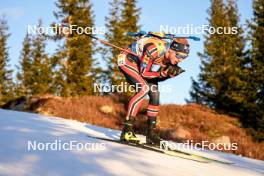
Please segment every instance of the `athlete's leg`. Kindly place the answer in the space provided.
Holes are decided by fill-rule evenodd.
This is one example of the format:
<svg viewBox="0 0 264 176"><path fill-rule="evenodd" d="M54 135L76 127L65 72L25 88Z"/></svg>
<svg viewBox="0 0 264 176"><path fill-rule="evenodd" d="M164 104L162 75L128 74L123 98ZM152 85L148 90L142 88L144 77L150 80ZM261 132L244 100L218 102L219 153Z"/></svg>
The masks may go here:
<svg viewBox="0 0 264 176"><path fill-rule="evenodd" d="M148 92L149 98L149 104L147 108L147 116L149 117L153 117L153 118L157 117L159 110L159 100L160 94L158 88L158 83L156 82L149 82L149 94Z"/></svg>
<svg viewBox="0 0 264 176"><path fill-rule="evenodd" d="M135 136L133 128L135 117L142 103L144 98L148 93L148 86L145 80L140 76L138 67L136 63L132 62L127 58L123 59L123 60L122 64L119 64L119 68L124 75L126 79L130 84L135 86L136 92L136 93L131 99L129 102L126 117L125 124L121 134L120 139L123 141L139 141L139 139ZM128 57L125 55L123 55L123 57Z"/></svg>
<svg viewBox="0 0 264 176"><path fill-rule="evenodd" d="M148 127L146 137L147 135L147 143L154 144L159 144L161 140L162 139L158 136L156 128L156 123L159 110L159 96L160 96L158 88L158 83L154 81L150 82L149 83L149 88L150 86L149 93L149 104L147 109L148 123Z"/></svg>
<svg viewBox="0 0 264 176"><path fill-rule="evenodd" d="M128 107L126 118L126 120L129 120L130 117L135 117L142 103L144 98L148 93L148 85L144 79L140 76L137 65L127 60L126 60L124 65L120 66L119 67L122 72L126 78L129 83L135 86L136 90L136 94L131 98L129 102Z"/></svg>

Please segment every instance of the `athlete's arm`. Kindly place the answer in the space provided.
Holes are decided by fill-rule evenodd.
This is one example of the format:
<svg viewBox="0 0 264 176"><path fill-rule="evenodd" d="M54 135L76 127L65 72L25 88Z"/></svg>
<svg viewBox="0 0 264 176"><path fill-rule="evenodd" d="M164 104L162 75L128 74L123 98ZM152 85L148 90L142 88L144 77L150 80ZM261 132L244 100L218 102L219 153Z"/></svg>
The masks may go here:
<svg viewBox="0 0 264 176"><path fill-rule="evenodd" d="M143 52L143 56L141 58L141 62L140 69L141 75L143 78L150 79L156 78L161 76L161 72L159 71L152 71L151 69L154 61L158 56L158 50L156 46L152 43L149 43L145 45Z"/></svg>

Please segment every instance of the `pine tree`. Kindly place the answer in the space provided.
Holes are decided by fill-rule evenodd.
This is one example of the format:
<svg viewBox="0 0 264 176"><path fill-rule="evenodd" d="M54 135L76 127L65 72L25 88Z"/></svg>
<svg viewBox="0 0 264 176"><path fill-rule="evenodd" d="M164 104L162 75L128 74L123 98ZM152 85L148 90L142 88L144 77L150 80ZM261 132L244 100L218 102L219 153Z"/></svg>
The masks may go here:
<svg viewBox="0 0 264 176"><path fill-rule="evenodd" d="M59 46L59 47L54 55L50 58L54 81L53 79L53 87L55 95L59 96L63 96L64 95L63 92L65 89L66 84L65 80L67 68L66 64L67 58L66 51L65 53L66 48L65 44L64 46Z"/></svg>
<svg viewBox="0 0 264 176"><path fill-rule="evenodd" d="M205 49L203 54L201 53L197 54L201 57L202 66L201 67L201 72L198 77L198 81L193 80L193 84L191 92L191 101L207 105L216 109L230 114L237 115L239 114L241 104L245 101L240 92L245 86L245 82L241 81L242 71L243 56L244 44L244 40L242 36L243 30L238 24L239 20L237 9L234 0L229 0L226 7L222 0L213 0L210 10L208 12L210 16L209 22L211 26L215 28L220 27L237 27L238 34L206 34L204 45Z"/></svg>
<svg viewBox="0 0 264 176"><path fill-rule="evenodd" d="M204 53L198 53L198 55L201 59L201 72L198 77L198 81L193 80L193 84L192 89L190 93L191 95L192 101L199 103L208 105L216 108L220 106L219 98L221 97L223 84L218 80L222 79L222 75L223 71L226 67L224 61L225 56L226 58L226 53L225 48L226 42L224 41L225 37L224 35L212 34L207 33L205 36L204 48ZM208 19L209 23L212 27L227 26L227 17L225 13L225 8L222 0L212 0L210 9L208 11L210 18Z"/></svg>
<svg viewBox="0 0 264 176"><path fill-rule="evenodd" d="M31 50L31 39L28 33L27 33L25 37L23 43L23 47L20 56L20 64L18 67L19 71L17 74L18 85L17 96L23 96L30 95L30 88L33 83L31 65L32 65Z"/></svg>
<svg viewBox="0 0 264 176"><path fill-rule="evenodd" d="M3 16L0 20L0 106L2 105L9 100L13 98L13 87L14 85L12 79L12 70L8 68L9 57L7 44L8 36L9 38L10 34L8 34L8 29L7 22Z"/></svg>
<svg viewBox="0 0 264 176"><path fill-rule="evenodd" d="M51 88L53 88L52 83L53 83L52 72L49 58L47 54L45 52L45 37L41 34L37 34L33 37L32 42L32 52L31 50L32 63L30 68L31 70L31 75L32 83L30 86L30 90L31 94L35 95L36 94L40 94L53 93L54 90ZM42 26L42 22L43 21L39 20L38 24L38 28Z"/></svg>
<svg viewBox="0 0 264 176"><path fill-rule="evenodd" d="M93 50L95 44L92 39L84 35L80 35L73 31L72 35L67 35L64 50L62 55L66 56L65 58L63 74L65 74L59 77L63 78L64 82L62 86L62 96L71 96L93 94L93 84L95 81L95 74L93 66L94 66L94 59L92 58ZM61 21L70 25L76 25L83 28L88 27L92 28L94 24L94 17L91 4L89 0L59 0L56 4L59 9L58 11L54 13L56 18Z"/></svg>
<svg viewBox="0 0 264 176"><path fill-rule="evenodd" d="M246 98L243 93L247 91L246 89L247 83L244 79L245 75L243 71L243 65L245 58L244 50L245 46L245 39L243 35L244 31L239 23L240 19L238 14L238 10L236 0L228 0L227 2L226 11L228 23L228 27L231 28L237 27L237 33L235 34L228 35L226 39L226 51L227 55L225 59L228 66L230 67L225 71L227 75L225 83L228 87L225 93L226 99L224 110L231 114L238 116L241 116L242 109L242 105L246 102Z"/></svg>
<svg viewBox="0 0 264 176"><path fill-rule="evenodd" d="M255 71L253 73L255 78L257 78L256 81L257 93L256 97L257 99L257 103L260 107L260 109L264 110L264 75L264 44L262 40L263 40L264 36L264 0L255 0L253 5L254 11L254 15L252 27L252 67Z"/></svg>
<svg viewBox="0 0 264 176"><path fill-rule="evenodd" d="M106 34L106 38L108 41L124 48L127 48L131 43L135 41L135 39L127 36L127 32L135 32L139 31L140 26L138 24L140 12L140 9L136 7L137 0L127 0L123 1L117 0L113 0L110 4L111 7L109 17L106 17L106 26L108 30ZM125 81L124 76L120 72L117 66L117 55L121 52L118 49L110 47L106 47L103 54L107 61L107 70L106 75L109 80L110 84L118 85Z"/></svg>
<svg viewBox="0 0 264 176"><path fill-rule="evenodd" d="M245 72L249 75L246 79L248 83L247 88L248 91L246 95L247 99L247 103L244 106L244 114L248 114L248 118L243 119L244 123L248 127L252 129L251 131L256 139L260 140L260 141L264 140L264 81L264 46L263 42L264 34L264 0L253 0L253 18L250 24L249 23L250 31L249 37L251 42L251 47L249 50L249 54L248 59L245 63Z"/></svg>
<svg viewBox="0 0 264 176"><path fill-rule="evenodd" d="M124 30L121 25L120 9L121 1L119 0L113 0L110 4L111 7L109 17L105 18L106 22L106 26L108 30L108 31L105 36L107 40L111 43L115 44L118 46L124 46L126 38L125 38L124 34ZM117 66L117 56L120 52L121 51L117 49L112 47L107 47L107 50L104 50L104 56L107 60L107 75L110 82L110 84L117 85L124 81L124 77L121 75L119 70ZM105 45L104 48L106 47Z"/></svg>
<svg viewBox="0 0 264 176"><path fill-rule="evenodd" d="M128 47L135 39L131 37L127 36L126 36L127 32L138 32L140 28L140 25L138 24L140 15L140 8L137 8L137 0L124 0L122 3L121 21L120 23L121 26L124 31L125 38L125 42L123 47Z"/></svg>

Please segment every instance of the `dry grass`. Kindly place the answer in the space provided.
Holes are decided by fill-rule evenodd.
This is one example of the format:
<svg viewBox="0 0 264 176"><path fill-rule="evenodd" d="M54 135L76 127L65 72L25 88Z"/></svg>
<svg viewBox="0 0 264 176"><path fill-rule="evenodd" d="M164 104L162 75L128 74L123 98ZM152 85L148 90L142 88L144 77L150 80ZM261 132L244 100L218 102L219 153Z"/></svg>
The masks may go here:
<svg viewBox="0 0 264 176"><path fill-rule="evenodd" d="M238 143L238 149L233 151L225 151L227 152L250 157L264 160L264 153L262 152L264 147L264 142L260 143L254 142L251 136L250 137L242 127L241 129L238 119L228 116L219 114L212 110L202 106L194 104L191 104L182 106L176 105L165 105L161 107L160 116L160 123L159 125L163 132L167 138L178 141L184 141L188 139L182 139L176 138L171 135L175 129L179 128L183 128L190 133L188 140L192 140L195 142L207 141L214 142L215 139L222 136L228 136L231 143Z"/></svg>
<svg viewBox="0 0 264 176"><path fill-rule="evenodd" d="M159 131L163 138L178 141L194 140L192 142L210 141L212 142L219 137L227 135L232 143L238 143L238 150L232 151L225 151L258 159L264 160L264 153L262 152L264 147L264 142L260 143L253 142L253 140L240 125L239 121L235 118L228 116L219 114L212 110L202 106L194 104L187 105L165 105L161 106L158 122ZM121 129L123 120L125 116L127 103L129 98L123 95L103 96L87 96L72 98L64 98L47 95L48 96L40 96L32 97L29 101L27 110L44 114L62 117L69 119L73 119L84 122L114 129ZM146 128L146 123L145 108L147 105L147 101L145 101L142 106L139 112L136 130L141 133L144 133ZM182 133L182 137L178 135Z"/></svg>
<svg viewBox="0 0 264 176"><path fill-rule="evenodd" d="M91 96L87 96L72 98L60 98L52 96L48 96L42 97L32 97L28 105L28 110L40 113L47 115L52 115L62 117L69 119L74 119L83 122L88 122L91 124L102 126L115 129L120 129L121 123L122 122L120 118L125 115L125 110L124 105L122 102L122 98L114 97ZM103 110L107 108L112 110L110 112L106 112Z"/></svg>

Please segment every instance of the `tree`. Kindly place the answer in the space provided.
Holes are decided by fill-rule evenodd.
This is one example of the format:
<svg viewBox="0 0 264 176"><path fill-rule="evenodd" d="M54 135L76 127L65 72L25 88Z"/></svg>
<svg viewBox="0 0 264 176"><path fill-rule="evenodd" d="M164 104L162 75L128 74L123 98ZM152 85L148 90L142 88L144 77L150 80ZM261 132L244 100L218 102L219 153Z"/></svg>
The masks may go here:
<svg viewBox="0 0 264 176"><path fill-rule="evenodd" d="M126 35L128 31L129 32L138 32L140 28L140 26L138 23L140 15L140 8L137 8L136 3L137 5L137 0L124 0L122 3L121 21L120 24L125 33L122 34ZM128 47L135 39L131 37L127 36L125 36L125 42L123 47Z"/></svg>
<svg viewBox="0 0 264 176"><path fill-rule="evenodd" d="M47 54L45 52L45 45L46 47L45 41L45 37L41 34L37 33L32 39L32 52L31 50L32 63L29 69L30 69L31 77L32 80L30 82L31 84L29 86L30 92L32 95L41 94L52 93L54 92L52 84L53 83L52 72L49 58ZM38 24L38 28L42 26L42 22L43 21L39 20Z"/></svg>
<svg viewBox="0 0 264 176"><path fill-rule="evenodd" d="M245 44L245 39L243 35L244 31L239 23L240 19L238 14L238 10L237 5L235 0L227 0L226 12L228 23L228 28L232 28L236 27L238 33L230 35L227 35L226 42L227 43L226 48L226 55L225 62L229 67L225 70L226 76L226 81L223 82L226 84L227 89L225 92L225 97L226 102L225 102L223 107L224 111L236 116L241 116L242 108L243 104L246 102L246 98L244 94L247 90L247 83L244 78L249 76L243 72L243 65L245 58L245 50L244 52Z"/></svg>
<svg viewBox="0 0 264 176"><path fill-rule="evenodd" d="M17 74L18 85L17 96L24 96L32 94L28 91L30 91L30 87L33 83L31 66L32 66L31 48L32 46L31 39L28 33L27 33L25 37L23 43L23 47L20 56L20 64L18 67L19 71Z"/></svg>
<svg viewBox="0 0 264 176"><path fill-rule="evenodd" d="M60 55L65 56L63 66L62 75L58 77L63 78L62 90L61 95L65 96L90 95L93 94L93 84L95 81L94 63L94 59L92 57L95 43L87 36L76 33L76 31L72 31L72 34L65 37L65 43L62 47L65 49L60 51ZM54 13L56 18L61 21L71 26L75 25L83 29L88 27L92 28L94 24L94 17L91 4L89 0L58 0L56 6L60 9ZM91 29L89 32L92 33Z"/></svg>
<svg viewBox="0 0 264 176"><path fill-rule="evenodd" d="M108 30L106 34L106 39L111 43L113 43L126 49L131 43L135 41L135 39L127 36L127 32L135 32L139 31L140 26L138 24L140 12L140 9L136 7L137 0L127 0L123 1L117 0L113 0L110 4L111 7L109 17L105 17L106 25ZM106 75L109 80L110 84L118 85L125 81L124 76L120 72L117 66L117 56L120 52L120 50L110 47L106 47L108 48L103 50L103 54L107 61L107 68Z"/></svg>
<svg viewBox="0 0 264 176"><path fill-rule="evenodd" d="M117 45L118 46L124 46L125 42L124 30L121 25L120 8L121 3L120 0L113 0L110 4L111 7L109 17L105 17L106 25L106 26L108 30L105 36L108 41ZM107 47L107 49L103 50L103 54L107 61L107 78L109 79L110 83L110 84L117 85L124 81L124 77L121 75L119 70L117 66L117 56L120 52L121 51L117 49L112 47ZM104 48L106 47L105 45Z"/></svg>
<svg viewBox="0 0 264 176"><path fill-rule="evenodd" d="M264 76L263 78L264 72L264 46L263 42L264 34L264 0L253 0L253 18L249 24L250 29L249 38L251 42L251 46L248 51L248 55L247 59L245 63L245 72L250 76L247 79L247 87L248 91L246 95L247 99L246 98L247 102L244 106L243 113L248 115L248 118L243 119L246 127L251 128L251 131L255 138L261 141L264 140L264 81Z"/></svg>
<svg viewBox="0 0 264 176"><path fill-rule="evenodd" d="M8 37L11 35L8 33L8 29L7 22L3 16L0 20L0 106L4 104L6 102L13 98L13 91L14 85L12 79L12 70L8 68L9 57L7 43Z"/></svg>
<svg viewBox="0 0 264 176"><path fill-rule="evenodd" d="M65 50L66 50L66 46L64 44L63 46L59 46L59 47L50 59L51 63L51 66L53 74L53 78L54 78L53 82L53 86L55 95L62 96L64 95L63 91L65 91L66 81L65 83L66 78L67 64L66 66L67 56Z"/></svg>
<svg viewBox="0 0 264 176"><path fill-rule="evenodd" d="M240 106L244 101L244 97L242 97L240 91L244 89L246 83L241 79L242 73L242 69L244 45L244 40L242 36L243 32L242 28L239 25L239 18L236 6L234 0L229 0L226 7L222 0L213 0L209 12L210 17L208 20L211 26L215 28L220 27L227 27L225 28L237 27L237 34L213 34L207 33L205 36L206 39L204 43L204 53L197 53L201 58L201 72L198 77L198 81L192 80L193 83L191 93L191 101L194 102L204 104L216 109L230 114L237 115L240 111Z"/></svg>
<svg viewBox="0 0 264 176"><path fill-rule="evenodd" d="M205 37L204 48L204 53L198 53L198 55L201 59L201 72L198 76L198 81L193 80L193 84L192 89L190 93L192 98L191 101L207 105L215 108L219 107L221 102L217 100L221 98L222 92L221 92L224 85L218 80L221 80L223 76L223 70L226 69L225 62L224 58L226 57L226 42L224 41L226 37L223 35L206 33ZM222 0L212 0L210 9L208 11L209 16L208 20L211 26L215 28L222 26L227 26L227 17L225 13L225 8Z"/></svg>
<svg viewBox="0 0 264 176"><path fill-rule="evenodd" d="M198 77L198 81L193 80L193 85L190 93L192 102L201 103L214 108L219 111L240 117L243 126L249 130L257 140L264 140L264 133L263 92L263 75L264 71L263 66L263 42L261 42L263 37L263 1L254 0L254 14L253 23L250 24L251 30L250 34L252 46L248 52L244 52L245 44L245 40L243 36L243 31L239 23L239 18L237 6L235 0L228 0L226 7L222 0L213 0L211 8L209 12L210 17L209 22L214 27L224 26L225 27L237 27L237 33L232 35L222 35L208 34L205 36L206 40L204 44L205 50L203 54L198 53L202 60L201 72Z"/></svg>

